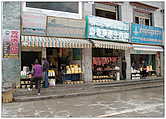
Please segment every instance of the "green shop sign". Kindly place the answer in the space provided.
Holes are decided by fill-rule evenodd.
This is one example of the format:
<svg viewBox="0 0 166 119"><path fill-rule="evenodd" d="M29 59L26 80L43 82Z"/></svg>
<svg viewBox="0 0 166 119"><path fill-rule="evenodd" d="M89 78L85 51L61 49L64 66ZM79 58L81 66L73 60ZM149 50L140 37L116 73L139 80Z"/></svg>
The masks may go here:
<svg viewBox="0 0 166 119"><path fill-rule="evenodd" d="M92 16L86 16L86 38L100 39L103 40L115 41L128 42L129 38L129 23L119 21L115 20L113 20L105 18Z"/></svg>

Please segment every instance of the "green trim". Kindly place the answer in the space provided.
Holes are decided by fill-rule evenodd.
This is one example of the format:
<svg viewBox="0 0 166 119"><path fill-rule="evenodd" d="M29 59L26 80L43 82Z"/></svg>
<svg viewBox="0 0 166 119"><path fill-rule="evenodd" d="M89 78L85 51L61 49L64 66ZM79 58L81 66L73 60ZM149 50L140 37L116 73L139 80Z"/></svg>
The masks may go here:
<svg viewBox="0 0 166 119"><path fill-rule="evenodd" d="M89 17L87 16L85 17L86 23L86 28L85 35L86 39L88 39L89 33Z"/></svg>

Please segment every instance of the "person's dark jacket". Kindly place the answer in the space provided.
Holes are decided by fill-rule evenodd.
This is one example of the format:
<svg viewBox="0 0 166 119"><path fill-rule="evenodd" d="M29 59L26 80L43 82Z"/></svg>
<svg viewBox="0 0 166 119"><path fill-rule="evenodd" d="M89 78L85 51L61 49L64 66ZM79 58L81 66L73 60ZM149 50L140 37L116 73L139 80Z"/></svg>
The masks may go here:
<svg viewBox="0 0 166 119"><path fill-rule="evenodd" d="M49 67L49 62L46 60L44 60L43 65L43 72L48 71Z"/></svg>

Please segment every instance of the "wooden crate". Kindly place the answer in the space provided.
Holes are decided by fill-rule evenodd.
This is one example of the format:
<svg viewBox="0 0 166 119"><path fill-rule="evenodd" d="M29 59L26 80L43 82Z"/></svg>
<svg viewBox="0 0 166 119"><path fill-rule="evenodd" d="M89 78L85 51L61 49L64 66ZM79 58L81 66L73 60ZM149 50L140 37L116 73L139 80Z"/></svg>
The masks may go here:
<svg viewBox="0 0 166 119"><path fill-rule="evenodd" d="M13 101L13 97L14 89L12 89L2 92L2 102L4 103L8 103Z"/></svg>

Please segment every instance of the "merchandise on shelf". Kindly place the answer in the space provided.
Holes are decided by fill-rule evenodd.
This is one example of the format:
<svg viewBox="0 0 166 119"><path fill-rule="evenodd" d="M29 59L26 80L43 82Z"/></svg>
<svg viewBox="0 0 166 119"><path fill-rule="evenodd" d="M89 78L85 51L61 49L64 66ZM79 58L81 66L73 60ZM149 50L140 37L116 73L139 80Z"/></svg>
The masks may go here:
<svg viewBox="0 0 166 119"><path fill-rule="evenodd" d="M119 57L93 57L93 79L111 79L120 80L120 76L119 74L120 68Z"/></svg>
<svg viewBox="0 0 166 119"><path fill-rule="evenodd" d="M79 64L74 64L66 66L66 72L67 74L71 74L82 73L81 68Z"/></svg>
<svg viewBox="0 0 166 119"><path fill-rule="evenodd" d="M55 71L53 70L48 70L48 77L55 77Z"/></svg>
<svg viewBox="0 0 166 119"><path fill-rule="evenodd" d="M31 78L32 76L31 72L29 71L29 67L25 66L23 66L23 71L20 72L21 78L23 79L27 78Z"/></svg>

